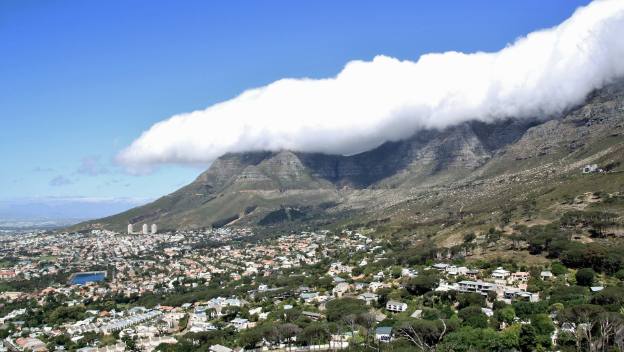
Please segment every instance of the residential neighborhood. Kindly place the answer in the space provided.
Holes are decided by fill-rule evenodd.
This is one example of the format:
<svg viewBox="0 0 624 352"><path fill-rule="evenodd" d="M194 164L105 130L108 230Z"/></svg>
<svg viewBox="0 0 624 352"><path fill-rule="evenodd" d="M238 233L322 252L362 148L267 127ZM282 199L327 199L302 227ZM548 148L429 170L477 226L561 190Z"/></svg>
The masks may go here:
<svg viewBox="0 0 624 352"><path fill-rule="evenodd" d="M138 234L125 234L102 230L57 234L41 232L4 237L0 243L3 265L0 323L5 349L21 351L45 351L66 349L80 351L162 350L163 346L184 346L195 336L203 336L211 351L239 351L258 348L277 350L286 346L324 350L346 349L368 344L387 344L410 339L409 322L429 322L435 331L445 315L462 317L470 309L479 308L464 319L471 324L496 324L497 329L513 324L530 324L517 309L538 304L548 298L540 287L572 280L571 271L556 267L519 267L513 263L502 263L497 266L470 263L460 260L446 261L424 256L415 263L401 266L399 261L386 258L394 250L372 230L334 232L327 230L283 235L260 239L250 229L224 229ZM550 340L567 331L557 321L558 315L552 310L546 316L551 323ZM76 274L104 273L77 284ZM593 281L590 291L599 295L604 288ZM515 308L516 314L500 315Z"/></svg>

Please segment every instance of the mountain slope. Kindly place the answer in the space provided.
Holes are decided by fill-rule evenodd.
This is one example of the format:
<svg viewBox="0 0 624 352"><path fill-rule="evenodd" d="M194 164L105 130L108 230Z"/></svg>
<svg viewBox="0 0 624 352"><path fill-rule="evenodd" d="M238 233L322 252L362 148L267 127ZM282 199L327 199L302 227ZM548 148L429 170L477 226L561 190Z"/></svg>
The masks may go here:
<svg viewBox="0 0 624 352"><path fill-rule="evenodd" d="M406 140L387 142L372 150L352 156L331 155L288 151L227 154L218 159L192 183L147 205L110 217L90 222L85 225L123 230L128 223L157 223L162 228L196 228L229 224L278 224L280 218L287 225L324 223L338 221L366 221L389 218L398 221L419 218L414 213L424 214L431 219L469 208L476 204L485 209L488 203L487 197L504 204L522 198L509 189L523 190L517 182L536 188L555 185L577 176L584 163L613 164L624 161L624 83L620 82L593 93L583 105L556 119L544 120L505 120L492 123L473 121L441 130L422 130ZM447 204L443 209L430 206L430 200ZM621 174L610 175L615 185L621 183ZM492 203L487 210L497 210L497 203Z"/></svg>

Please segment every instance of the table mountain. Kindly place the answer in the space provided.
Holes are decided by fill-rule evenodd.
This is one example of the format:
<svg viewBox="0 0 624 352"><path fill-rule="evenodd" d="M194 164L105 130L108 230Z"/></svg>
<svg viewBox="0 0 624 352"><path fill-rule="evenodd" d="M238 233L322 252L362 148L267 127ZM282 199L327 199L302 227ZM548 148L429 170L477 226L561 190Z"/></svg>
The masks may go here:
<svg viewBox="0 0 624 352"><path fill-rule="evenodd" d="M585 103L558 117L537 116L533 119L507 119L488 123L475 120L440 130L421 130L408 139L388 142L363 153L347 156L284 150L227 154L219 158L190 184L151 203L114 216L85 223L80 227L104 227L123 230L128 223L158 223L160 228L195 228L230 225L279 224L309 226L339 221L410 218L416 204L421 204L420 214L424 213L433 218L442 216L440 211L424 206L435 199L446 203L449 212L471 207L487 198L510 202L515 195L504 196L509 180L519 180L532 187L544 187L580 173L580 168L586 163L615 166L612 171L619 171L618 166L624 157L624 82L617 82L591 94Z"/></svg>

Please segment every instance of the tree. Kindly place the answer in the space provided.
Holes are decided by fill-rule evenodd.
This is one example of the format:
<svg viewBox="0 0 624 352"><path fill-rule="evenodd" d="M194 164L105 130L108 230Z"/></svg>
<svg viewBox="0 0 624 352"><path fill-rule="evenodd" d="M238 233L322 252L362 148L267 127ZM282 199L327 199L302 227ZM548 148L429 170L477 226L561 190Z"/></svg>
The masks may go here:
<svg viewBox="0 0 624 352"><path fill-rule="evenodd" d="M519 346L521 351L525 352L529 352L534 351L537 344L537 335L534 327L530 325L522 325L519 335Z"/></svg>
<svg viewBox="0 0 624 352"><path fill-rule="evenodd" d="M568 331L560 331L557 336L557 340L556 341L557 347L562 348L562 350L564 350L568 351L573 349L576 345L576 341L575 334L572 333Z"/></svg>
<svg viewBox="0 0 624 352"><path fill-rule="evenodd" d="M301 340L311 345L324 342L329 339L330 334L327 328L323 323L315 322L305 327L300 334Z"/></svg>
<svg viewBox="0 0 624 352"><path fill-rule="evenodd" d="M513 351L518 349L518 332L514 329L507 329L506 331L499 333L492 329L477 329L469 327L463 327L461 329L448 333L441 343L437 344L436 352L463 352L486 351Z"/></svg>
<svg viewBox="0 0 624 352"><path fill-rule="evenodd" d="M62 346L66 349L75 348L74 343L68 336L64 335L59 335L52 338L50 339L47 344L49 350L54 350L57 346Z"/></svg>
<svg viewBox="0 0 624 352"><path fill-rule="evenodd" d="M468 233L463 236L463 242L465 243L469 243L473 242L476 238L476 237L475 233L471 233L473 232L469 233Z"/></svg>
<svg viewBox="0 0 624 352"><path fill-rule="evenodd" d="M522 319L530 318L533 314L546 313L548 312L548 307L547 302L543 301L538 302L518 301L512 304L513 307L517 316Z"/></svg>
<svg viewBox="0 0 624 352"><path fill-rule="evenodd" d="M599 314L598 320L599 322L598 326L600 335L600 344L603 348L603 350L606 350L612 340L615 340L617 334L621 331L624 326L624 320L621 314L613 312L605 312Z"/></svg>
<svg viewBox="0 0 624 352"><path fill-rule="evenodd" d="M480 294L476 293L462 293L457 296L458 306L458 310L470 306L477 306L481 307L485 306L486 300L484 296Z"/></svg>
<svg viewBox="0 0 624 352"><path fill-rule="evenodd" d="M238 342L242 347L249 348L255 348L258 343L262 341L263 337L262 331L258 328L253 328L251 329L247 329L241 332L239 336Z"/></svg>
<svg viewBox="0 0 624 352"><path fill-rule="evenodd" d="M445 321L441 319L435 321L410 319L400 322L395 330L396 335L408 341L417 348L422 351L434 351L436 346L444 337L447 331L447 325Z"/></svg>
<svg viewBox="0 0 624 352"><path fill-rule="evenodd" d="M0 329L0 339L4 339L10 335L10 331L7 327L7 329Z"/></svg>
<svg viewBox="0 0 624 352"><path fill-rule="evenodd" d="M584 341L587 343L587 350L591 351L595 350L594 328L599 320L601 315L604 311L602 307L596 305L586 304L582 304L568 307L562 314L562 321L573 323L576 327L575 335L577 350L582 350L585 346L582 345Z"/></svg>
<svg viewBox="0 0 624 352"><path fill-rule="evenodd" d="M271 322L267 322L259 327L262 335L265 340L271 343L276 344L280 343L282 338L281 333L276 325Z"/></svg>
<svg viewBox="0 0 624 352"><path fill-rule="evenodd" d="M578 285L587 287L592 285L594 280L595 274L594 270L590 268L583 268L578 270L575 277Z"/></svg>
<svg viewBox="0 0 624 352"><path fill-rule="evenodd" d="M508 305L504 307L495 311L494 316L497 321L502 322L503 322L508 325L512 323L514 323L513 322L515 318L515 311L513 307L514 306Z"/></svg>
<svg viewBox="0 0 624 352"><path fill-rule="evenodd" d="M280 324L279 329L281 337L285 339L286 340L289 347L291 343L296 336L301 333L302 330L298 325L290 323Z"/></svg>
<svg viewBox="0 0 624 352"><path fill-rule="evenodd" d="M545 335L549 336L555 331L555 327L551 318L546 314L535 314L531 319L531 324L535 329L536 335Z"/></svg>
<svg viewBox="0 0 624 352"><path fill-rule="evenodd" d="M491 243L496 243L501 237L501 232L496 230L495 228L491 227L486 235L486 241L489 245Z"/></svg>
<svg viewBox="0 0 624 352"><path fill-rule="evenodd" d="M556 262L551 265L551 271L554 275L558 276L566 274L568 270L567 267L560 263Z"/></svg>
<svg viewBox="0 0 624 352"><path fill-rule="evenodd" d="M127 336L126 336L121 340L125 343L126 347L126 350L135 352L141 351L139 347L137 345L136 340Z"/></svg>
<svg viewBox="0 0 624 352"><path fill-rule="evenodd" d="M98 346L101 347L102 347L115 344L117 341L116 337L111 334L109 335L105 335L100 338Z"/></svg>
<svg viewBox="0 0 624 352"><path fill-rule="evenodd" d="M365 312L367 313L362 313L358 315L357 320L360 325L364 328L366 332L365 337L365 343L370 346L369 343L369 339L372 339L372 342L374 342L374 336L375 338L374 330L376 323L376 314L369 312Z"/></svg>
<svg viewBox="0 0 624 352"><path fill-rule="evenodd" d="M422 295L432 290L437 286L439 282L439 278L437 273L431 272L427 272L419 275L415 277L410 279L405 286L405 287L410 294L417 295Z"/></svg>
<svg viewBox="0 0 624 352"><path fill-rule="evenodd" d="M551 293L550 300L551 303L561 303L565 305L563 306L568 306L576 304L582 304L587 303L587 299L589 294L589 290L585 287L577 286L558 286L553 288Z"/></svg>
<svg viewBox="0 0 624 352"><path fill-rule="evenodd" d="M161 343L156 347L155 351L162 352L188 352L192 351L192 346L186 343L179 343L175 344L165 343Z"/></svg>
<svg viewBox="0 0 624 352"><path fill-rule="evenodd" d="M351 333L351 337L352 335L353 337L356 330L358 320L357 315L353 314L348 314L344 316L343 316L342 320Z"/></svg>
<svg viewBox="0 0 624 352"><path fill-rule="evenodd" d="M460 310L458 313L459 318L461 318L464 326L469 326L475 328L486 328L488 325L488 319L479 306L470 306Z"/></svg>
<svg viewBox="0 0 624 352"><path fill-rule="evenodd" d="M531 197L525 201L521 204L522 208L523 215L529 220L531 220L535 214L537 210L537 204L535 198Z"/></svg>
<svg viewBox="0 0 624 352"><path fill-rule="evenodd" d="M393 266L391 269L391 276L396 279L400 277L401 277L402 269L400 266Z"/></svg>
<svg viewBox="0 0 624 352"><path fill-rule="evenodd" d="M620 311L624 306L624 287L610 286L612 287L607 287L593 296L590 303L602 306L606 309L612 311Z"/></svg>
<svg viewBox="0 0 624 352"><path fill-rule="evenodd" d="M182 331L186 329L189 321L189 316L190 315L186 314L181 318L180 318L178 326L179 327L179 331Z"/></svg>
<svg viewBox="0 0 624 352"><path fill-rule="evenodd" d="M71 307L59 306L51 310L44 311L45 319L46 323L53 325L59 325L68 321L72 321L84 319L86 310L84 306L80 305L76 305Z"/></svg>
<svg viewBox="0 0 624 352"><path fill-rule="evenodd" d="M342 320L346 316L352 314L356 315L368 311L368 308L363 301L358 299L352 298L341 298L330 301L326 305L326 310L327 320L336 322Z"/></svg>
<svg viewBox="0 0 624 352"><path fill-rule="evenodd" d="M549 347L551 344L551 334L555 331L555 327L551 318L546 314L535 314L531 319L531 325L535 330L537 343L544 347Z"/></svg>

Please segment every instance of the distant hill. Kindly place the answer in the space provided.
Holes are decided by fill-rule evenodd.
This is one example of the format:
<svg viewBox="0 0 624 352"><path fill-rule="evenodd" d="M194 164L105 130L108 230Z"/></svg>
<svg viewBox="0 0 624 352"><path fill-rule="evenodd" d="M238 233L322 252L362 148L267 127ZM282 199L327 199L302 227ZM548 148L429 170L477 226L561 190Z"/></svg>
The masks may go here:
<svg viewBox="0 0 624 352"><path fill-rule="evenodd" d="M372 150L352 156L331 155L290 151L237 153L224 155L218 159L192 183L153 202L116 215L84 223L80 227L104 227L123 231L129 223L157 223L160 228L194 228L231 225L260 225L278 228L310 227L332 224L413 223L434 223L481 214L484 219L506 207L513 207L531 197L541 199L546 191L553 195L568 192L624 190L624 83L619 82L593 93L584 104L559 117L547 119L538 115L532 120L509 119L492 123L472 121L442 130L422 130L406 140L386 143ZM582 175L581 168L587 164L596 164L610 173ZM545 201L539 205L548 208L551 204Z"/></svg>

